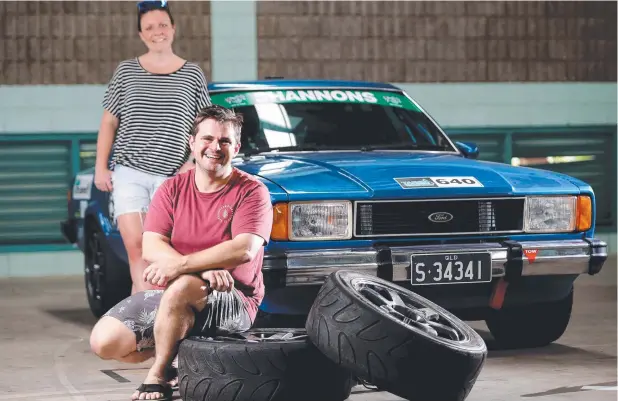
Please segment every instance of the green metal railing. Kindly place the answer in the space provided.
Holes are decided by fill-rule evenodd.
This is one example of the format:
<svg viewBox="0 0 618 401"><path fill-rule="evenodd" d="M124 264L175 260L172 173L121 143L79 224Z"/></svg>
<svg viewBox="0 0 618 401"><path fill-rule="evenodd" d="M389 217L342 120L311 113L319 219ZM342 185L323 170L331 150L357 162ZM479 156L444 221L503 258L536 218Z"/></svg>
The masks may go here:
<svg viewBox="0 0 618 401"><path fill-rule="evenodd" d="M476 142L480 150L480 159L490 161L512 164L520 163L529 167L544 169L565 174L582 180L590 184L595 192L597 207L597 216L596 223L599 228L616 228L616 163L617 131L616 126L587 126L585 127L493 128L471 129L451 129L446 131L453 140Z"/></svg>
<svg viewBox="0 0 618 401"><path fill-rule="evenodd" d="M59 222L67 217L67 195L72 178L77 172L94 166L96 143L96 133L73 134L0 134L0 252L70 249L63 239L59 230ZM593 127L493 128L466 129L454 128L445 129L454 141L475 142L480 148L480 160L511 164L515 162L535 162L531 167L561 172L586 181L593 187L597 196L598 214L596 222L600 230L616 228L616 126L591 126ZM564 157L573 158L565 162Z"/></svg>
<svg viewBox="0 0 618 401"><path fill-rule="evenodd" d="M67 217L67 196L71 181L76 173L94 164L94 158L87 155L89 149L96 145L96 134L92 133L77 134L0 134L0 252L16 252L37 250L63 250L72 248L61 236L59 223Z"/></svg>

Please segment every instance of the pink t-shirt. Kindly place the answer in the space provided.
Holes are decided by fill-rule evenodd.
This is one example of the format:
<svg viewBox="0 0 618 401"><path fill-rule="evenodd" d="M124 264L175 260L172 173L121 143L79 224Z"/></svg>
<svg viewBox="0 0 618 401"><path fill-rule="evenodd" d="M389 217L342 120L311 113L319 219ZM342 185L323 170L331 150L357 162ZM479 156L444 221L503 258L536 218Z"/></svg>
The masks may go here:
<svg viewBox="0 0 618 401"><path fill-rule="evenodd" d="M156 192L150 205L144 224L144 230L158 233L170 238L170 243L175 250L184 255L200 251L231 239L242 233L253 233L263 238L265 246L269 240L272 227L272 206L268 189L256 177L234 168L232 177L224 188L214 193L200 193L194 183L195 169L167 179ZM262 247L254 259L250 262L238 266L230 272L235 281L235 286L244 297L245 303L252 321L255 319L258 307L264 296L264 285L262 271L264 248Z"/></svg>

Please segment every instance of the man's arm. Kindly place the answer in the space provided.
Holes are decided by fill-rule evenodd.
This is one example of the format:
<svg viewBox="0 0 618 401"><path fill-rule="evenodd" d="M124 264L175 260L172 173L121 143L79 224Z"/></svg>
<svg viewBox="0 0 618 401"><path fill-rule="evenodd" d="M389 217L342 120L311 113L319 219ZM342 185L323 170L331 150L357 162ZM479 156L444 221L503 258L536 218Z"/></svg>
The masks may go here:
<svg viewBox="0 0 618 401"><path fill-rule="evenodd" d="M155 285L164 286L171 280L183 274L199 272L205 280L208 276L212 280L214 276L205 273L223 269L228 272L238 266L253 260L260 248L264 243L264 239L258 235L245 233L237 235L234 239L226 241L210 248L185 256L181 255L169 245L169 239L163 235L153 232L145 232L143 239L143 258L152 263L144 270L144 280ZM222 291L228 288L223 282L213 284L217 289L220 284Z"/></svg>
<svg viewBox="0 0 618 401"><path fill-rule="evenodd" d="M251 262L263 246L268 244L272 227L272 206L268 189L262 184L257 184L246 191L246 196L238 203L234 212L231 225L232 239L209 248L181 257L179 269L184 273L194 273L214 269L221 269L232 270L241 265Z"/></svg>
<svg viewBox="0 0 618 401"><path fill-rule="evenodd" d="M166 260L180 258L182 255L173 248L170 244L170 238L155 232L146 231L143 233L142 246L142 256L144 260L150 263L160 262Z"/></svg>
<svg viewBox="0 0 618 401"><path fill-rule="evenodd" d="M255 234L243 233L230 240L226 241L204 250L180 257L178 262L181 274L201 272L205 270L216 269L225 269L232 270L238 266L249 262L253 260L264 243L265 239ZM162 251L160 255L167 254L167 251Z"/></svg>
<svg viewBox="0 0 618 401"><path fill-rule="evenodd" d="M264 239L257 235L253 234L240 234L234 239L223 242L210 248L187 255L182 255L172 248L169 242L169 238L157 233L151 232L144 232L143 237L143 258L150 263L154 263L166 261L174 260L179 270L179 274L194 273L200 272L211 269L227 269L231 270L239 265L250 262L256 255L264 243Z"/></svg>
<svg viewBox="0 0 618 401"><path fill-rule="evenodd" d="M165 181L155 193L150 205L144 221L144 232L142 236L142 258L146 261L152 263L181 256L170 244L170 239L173 227L173 200L172 191L169 184L169 181Z"/></svg>
<svg viewBox="0 0 618 401"><path fill-rule="evenodd" d="M162 191L162 196L158 197L159 190L155 195L148 214L144 230L142 251L144 259L153 263L145 269L144 276L145 280L161 286L181 274L204 272L215 269L221 269L232 270L253 260L259 252L260 248L269 242L272 225L272 207L268 191L265 186L261 185L252 189L240 203L234 213L231 229L233 239L225 241L209 248L186 255L181 255L170 246L169 240L173 223L170 214L163 205L170 207L171 202L161 202L167 197L167 191ZM164 219L159 221L158 214ZM156 226L161 223L161 227Z"/></svg>
<svg viewBox="0 0 618 401"><path fill-rule="evenodd" d="M173 207L176 189L173 188L172 179L167 179L156 191L145 218L142 239L142 258L149 263L143 273L143 280L158 286L166 286L168 282L178 276L177 261L179 260L180 254L171 246L170 241L173 229Z"/></svg>

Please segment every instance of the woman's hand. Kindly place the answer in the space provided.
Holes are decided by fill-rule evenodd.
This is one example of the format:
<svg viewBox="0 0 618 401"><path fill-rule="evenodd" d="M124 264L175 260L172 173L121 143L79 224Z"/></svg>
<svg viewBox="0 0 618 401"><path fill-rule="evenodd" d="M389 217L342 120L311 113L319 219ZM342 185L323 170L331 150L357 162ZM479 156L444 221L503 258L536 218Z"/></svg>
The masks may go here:
<svg viewBox="0 0 618 401"><path fill-rule="evenodd" d="M102 168L96 168L95 171L94 181L95 185L100 191L107 192L111 192L113 188L112 181L112 172L106 167Z"/></svg>

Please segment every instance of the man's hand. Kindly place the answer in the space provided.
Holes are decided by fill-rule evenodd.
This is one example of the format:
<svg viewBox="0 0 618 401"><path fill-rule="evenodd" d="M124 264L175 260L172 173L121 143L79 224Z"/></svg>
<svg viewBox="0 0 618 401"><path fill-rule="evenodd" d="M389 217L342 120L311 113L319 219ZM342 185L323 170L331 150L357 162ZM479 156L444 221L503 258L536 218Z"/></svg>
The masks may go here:
<svg viewBox="0 0 618 401"><path fill-rule="evenodd" d="M180 261L173 258L168 259L150 264L144 271L143 276L144 281L151 283L152 285L165 286L172 280L180 275Z"/></svg>
<svg viewBox="0 0 618 401"><path fill-rule="evenodd" d="M234 280L228 270L208 270L201 273L202 279L210 282L211 289L221 292L230 292L234 287Z"/></svg>

